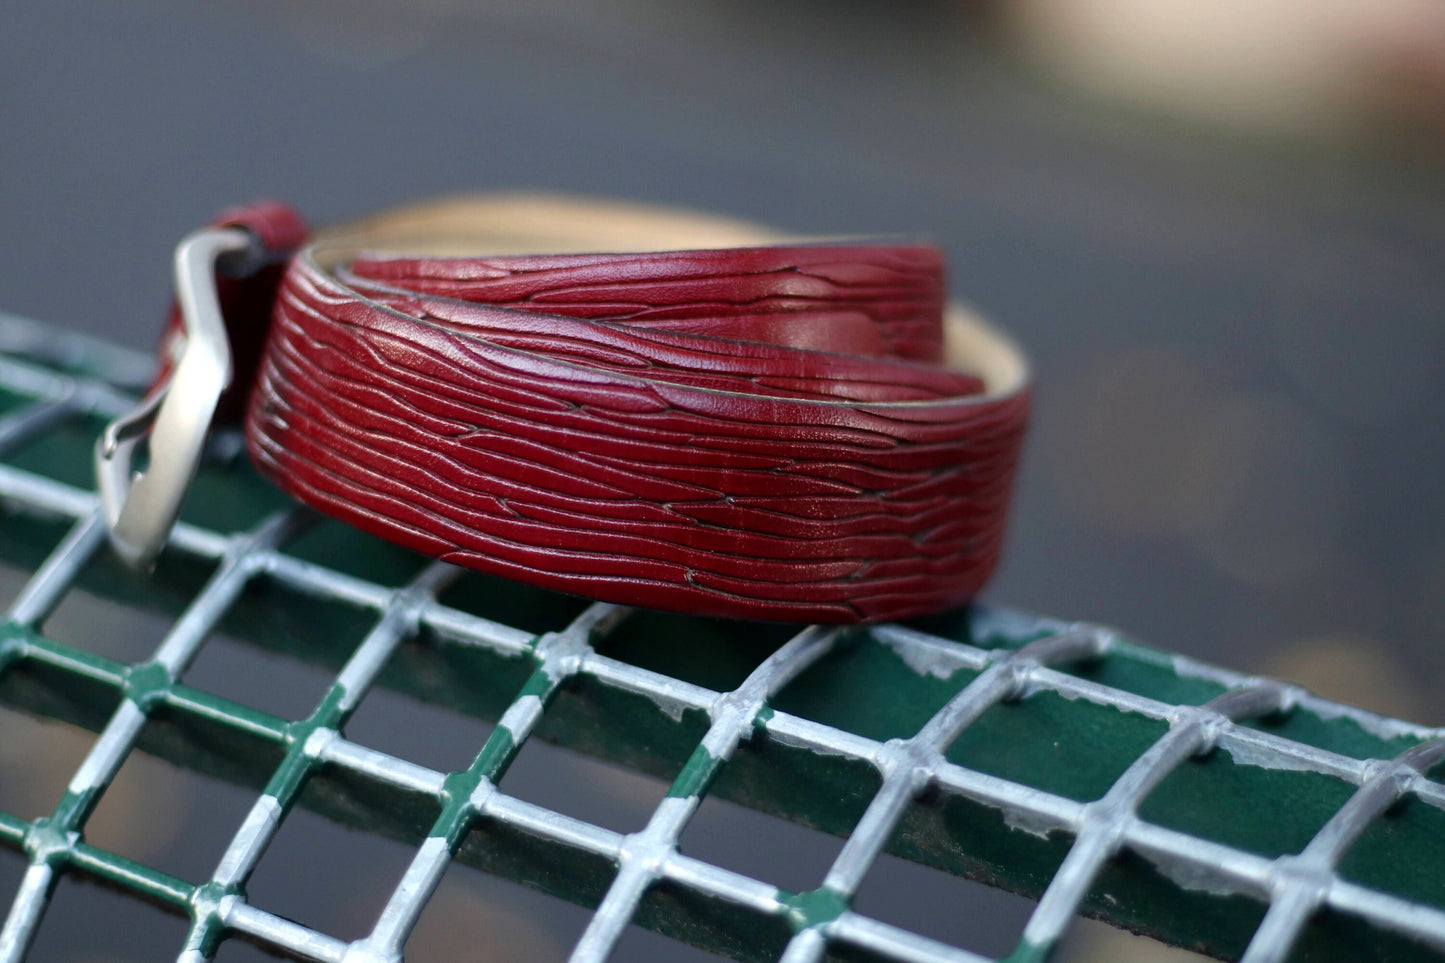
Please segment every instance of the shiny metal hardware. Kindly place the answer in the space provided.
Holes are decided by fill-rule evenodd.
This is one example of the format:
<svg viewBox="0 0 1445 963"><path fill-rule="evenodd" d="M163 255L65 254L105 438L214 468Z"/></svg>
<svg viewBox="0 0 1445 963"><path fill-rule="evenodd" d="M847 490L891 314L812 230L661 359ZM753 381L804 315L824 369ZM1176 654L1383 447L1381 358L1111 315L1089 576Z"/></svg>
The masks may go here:
<svg viewBox="0 0 1445 963"><path fill-rule="evenodd" d="M184 326L184 343L168 379L154 388L135 409L111 422L95 445L97 484L110 542L123 560L136 569L151 566L165 544L200 459L206 436L219 399L232 378L231 352L215 286L216 263L221 256L249 251L255 243L252 235L238 228L202 229L186 238L177 246L174 258L175 289ZM137 448L144 441L150 458L144 471L132 472Z"/></svg>

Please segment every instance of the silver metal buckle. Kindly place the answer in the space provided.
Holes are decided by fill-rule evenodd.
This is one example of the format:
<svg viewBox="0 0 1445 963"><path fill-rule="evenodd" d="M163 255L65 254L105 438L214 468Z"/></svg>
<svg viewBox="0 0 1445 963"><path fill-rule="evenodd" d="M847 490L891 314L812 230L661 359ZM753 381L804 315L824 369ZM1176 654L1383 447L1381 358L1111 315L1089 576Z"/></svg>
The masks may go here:
<svg viewBox="0 0 1445 963"><path fill-rule="evenodd" d="M175 289L184 326L184 347L167 381L156 386L135 409L111 422L96 443L95 459L98 488L111 545L125 562L136 568L150 568L164 546L200 460L207 433L221 395L232 379L231 351L214 283L217 260L223 255L248 251L254 245L254 236L239 228L202 229L184 239L176 248L174 259ZM148 444L149 463L144 472L131 472L136 449L143 440Z"/></svg>

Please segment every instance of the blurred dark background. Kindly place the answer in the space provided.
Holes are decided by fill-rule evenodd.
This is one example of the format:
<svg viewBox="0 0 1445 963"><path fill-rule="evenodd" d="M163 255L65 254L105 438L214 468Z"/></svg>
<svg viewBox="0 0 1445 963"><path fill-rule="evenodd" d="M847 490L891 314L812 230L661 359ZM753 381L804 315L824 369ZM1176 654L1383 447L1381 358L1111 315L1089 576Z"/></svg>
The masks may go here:
<svg viewBox="0 0 1445 963"><path fill-rule="evenodd" d="M1229 666L1296 679L1325 694L1430 724L1445 723L1439 691L1445 679L1445 514L1439 509L1445 430L1445 15L1426 2L1193 4L1124 0L1033 0L1015 5L629 1L597 7L546 0L489 4L244 2L205 8L153 0L121 6L60 1L6 6L0 61L0 308L149 350L166 304L170 247L223 206L264 195L288 199L318 224L441 193L531 187L717 210L806 234L929 233L948 252L955 294L1013 333L1033 356L1038 385L1036 414L1004 568L988 594L995 603L1113 624L1151 644ZM468 902L457 915L514 947L544 943L553 918L505 913ZM23 779L47 744L39 736L0 748L0 778ZM42 959L150 958L58 948ZM628 958L674 959L672 943Z"/></svg>

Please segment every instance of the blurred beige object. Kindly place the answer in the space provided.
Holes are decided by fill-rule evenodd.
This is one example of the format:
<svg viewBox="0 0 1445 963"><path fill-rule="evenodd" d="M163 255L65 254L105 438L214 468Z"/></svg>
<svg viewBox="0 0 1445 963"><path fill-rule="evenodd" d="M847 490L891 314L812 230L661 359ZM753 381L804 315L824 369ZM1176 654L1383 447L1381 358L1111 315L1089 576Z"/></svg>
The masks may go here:
<svg viewBox="0 0 1445 963"><path fill-rule="evenodd" d="M1068 939L1059 956L1058 963L1206 963L1210 958L1179 948L1169 946L1144 936L1138 936L1097 921L1081 919L1075 921L1076 933Z"/></svg>
<svg viewBox="0 0 1445 963"><path fill-rule="evenodd" d="M17 711L4 708L0 710L0 721L8 737L0 741L0 785L4 786L8 811L25 816L39 815L49 811L60 801L56 791L64 785L74 767L74 762L85 750L87 733L76 727L53 721L42 722Z"/></svg>
<svg viewBox="0 0 1445 963"><path fill-rule="evenodd" d="M549 931L544 924L527 913L525 905L508 905L463 886L443 887L434 895L406 947L406 959L418 963L439 963L458 960L499 961L514 963L563 959L568 948L562 937Z"/></svg>
<svg viewBox="0 0 1445 963"><path fill-rule="evenodd" d="M87 822L86 837L97 844L139 860L155 862L178 842L194 798L190 788L173 765L143 753L132 753L117 778L103 796L91 818Z"/></svg>
<svg viewBox="0 0 1445 963"><path fill-rule="evenodd" d="M85 837L134 860L153 861L177 840L192 799L173 766L141 753L130 756L121 774L104 795L87 824ZM60 801L58 796L96 736L71 725L50 721L36 721L5 709L4 729L11 737L0 741L0 781L5 787L8 809L26 814L48 813Z"/></svg>
<svg viewBox="0 0 1445 963"><path fill-rule="evenodd" d="M1363 636L1342 633L1300 640L1270 657L1259 669L1262 674L1296 683L1326 698L1358 706L1385 715L1433 724L1444 722L1437 707L1433 709L1408 669L1391 650Z"/></svg>
<svg viewBox="0 0 1445 963"><path fill-rule="evenodd" d="M1007 37L1051 74L1098 95L1238 127L1316 134L1352 134L1385 128L1437 138L1445 132L1445 7L1432 0L1025 0L998 6Z"/></svg>

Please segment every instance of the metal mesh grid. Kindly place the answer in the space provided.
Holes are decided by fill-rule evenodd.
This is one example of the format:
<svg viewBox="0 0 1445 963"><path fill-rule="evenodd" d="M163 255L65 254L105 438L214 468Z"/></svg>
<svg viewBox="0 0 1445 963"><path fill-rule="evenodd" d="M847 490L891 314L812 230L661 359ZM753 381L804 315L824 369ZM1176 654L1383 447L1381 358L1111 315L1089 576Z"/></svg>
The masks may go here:
<svg viewBox="0 0 1445 963"><path fill-rule="evenodd" d="M473 829L486 822L575 863L608 867L602 882L577 883L568 894L598 905L571 959L604 960L633 921L744 959L821 960L824 956L909 961L985 959L852 911L852 897L884 847L1041 897L1010 960L1043 959L1080 911L1251 961L1284 959L1297 947L1308 956L1350 958L1352 925L1383 953L1431 959L1445 955L1445 910L1418 892L1437 893L1445 867L1396 885L1368 885L1339 871L1353 844L1405 799L1445 811L1445 787L1427 774L1445 755L1442 733L1327 702L1286 684L1238 675L1136 647L1105 629L979 609L967 616L961 639L896 624L855 631L808 627L759 663L736 689L718 691L605 655L607 639L638 614L594 603L564 627L538 635L443 604L436 597L461 573L433 563L401 587L389 587L297 558L283 549L307 521L302 509L285 509L241 533L178 525L170 550L218 565L148 660L127 666L44 637L40 626L105 545L94 493L4 462L7 455L68 419L111 415L131 403L123 389L144 379L145 359L0 317L0 387L15 400L0 417L0 519L28 514L70 520L68 533L48 552L0 624L0 696L59 716L83 716L74 703L109 692L115 706L53 813L30 822L0 812L0 843L24 851L29 864L0 935L0 960L22 960L61 873L89 874L188 917L191 926L178 960L209 960L222 940L236 933L298 959L353 962L401 960L408 933ZM147 725L161 711L278 748L281 759L208 881L183 880L84 842L85 821ZM322 767L427 803L435 817L370 934L349 943L250 905L244 885L287 814ZM501 777L567 685L580 679L638 700L670 720L705 719L702 735L643 830L626 836L507 794ZM855 781L862 813L819 887L799 894L687 856L677 849L683 829L744 744L757 742L876 778ZM309 716L290 722L188 687L180 677L249 583L262 578L367 611L373 625ZM397 649L423 632L437 645L487 652L531 667L469 767L441 773L348 740L344 725ZM1040 788L1043 782L960 761L959 740L988 727L979 720L1003 706L1045 702L1050 696L1069 712L1091 705L1150 722L1159 733L1096 794ZM1170 813L1140 815L1157 788L1188 765L1222 753L1247 770L1328 777L1354 788L1320 827L1301 817L1308 844L1275 852L1170 827ZM952 681L953 689L916 732L884 739L778 707L780 695L842 649L859 645L887 649L923 681ZM1126 855L1149 886L1190 899L1268 907L1233 939L1149 899L1099 901L1099 886L1128 893L1128 875L1108 881ZM937 816L956 804L997 816L997 834L1012 841L991 862L958 838L958 823ZM770 796L767 789L733 796L838 831L839 827ZM1323 916L1345 921L1305 947L1301 942ZM1289 798L1253 800L1289 823ZM659 890L671 894L671 908L645 908ZM1029 864L1031 843L1049 848L1039 867ZM1162 691L1131 678L1162 672ZM1260 721L1299 722L1272 731ZM1225 821L1258 817L1225 811Z"/></svg>

